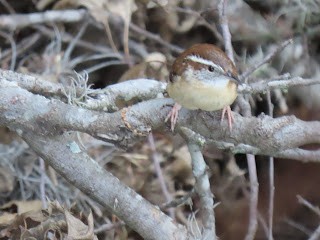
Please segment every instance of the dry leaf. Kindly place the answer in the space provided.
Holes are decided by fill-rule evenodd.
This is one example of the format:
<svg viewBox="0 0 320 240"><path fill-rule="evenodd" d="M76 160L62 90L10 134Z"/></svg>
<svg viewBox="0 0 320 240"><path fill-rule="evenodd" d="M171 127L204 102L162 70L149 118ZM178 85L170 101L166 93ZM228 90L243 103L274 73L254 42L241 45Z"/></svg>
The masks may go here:
<svg viewBox="0 0 320 240"><path fill-rule="evenodd" d="M169 78L168 77L169 73L167 67L167 63L166 58L163 54L158 52L148 54L145 58L144 61L128 69L121 77L119 81L120 82L128 80L136 79L141 78L156 79L154 80L164 81Z"/></svg>
<svg viewBox="0 0 320 240"><path fill-rule="evenodd" d="M128 22L131 20L131 16L133 12L137 10L137 6L135 4L133 0L108 0L110 1L106 1L106 4L107 8L110 12L119 16L126 22Z"/></svg>
<svg viewBox="0 0 320 240"><path fill-rule="evenodd" d="M68 227L68 234L67 239L74 240L97 240L97 238L94 234L93 229L94 231L92 211L90 213L87 220L88 221L88 225L86 225L80 220L72 215L69 211L65 211L65 215Z"/></svg>
<svg viewBox="0 0 320 240"><path fill-rule="evenodd" d="M7 224L15 218L16 214L14 213L8 213L4 212L6 213L2 213L0 217L0 226L3 226Z"/></svg>
<svg viewBox="0 0 320 240"><path fill-rule="evenodd" d="M37 200L33 200L35 201L11 201L1 206L0 209L4 211L9 210L10 210L11 213L13 208L17 210L13 212L20 214L31 211L36 211L41 210L42 206L42 205L41 201Z"/></svg>

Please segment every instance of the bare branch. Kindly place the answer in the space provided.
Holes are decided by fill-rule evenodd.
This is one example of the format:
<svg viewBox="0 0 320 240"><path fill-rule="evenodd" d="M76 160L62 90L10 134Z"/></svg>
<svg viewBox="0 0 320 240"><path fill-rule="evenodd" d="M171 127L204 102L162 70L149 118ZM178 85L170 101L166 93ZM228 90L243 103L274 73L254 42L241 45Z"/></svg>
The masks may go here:
<svg viewBox="0 0 320 240"><path fill-rule="evenodd" d="M153 164L155 168L155 171L157 175L161 188L163 194L167 202L171 202L172 201L172 197L167 187L164 176L163 175L158 154L156 150L156 148L153 135L151 132L148 136L148 142L151 149L152 155ZM174 212L174 210L173 209L169 209L170 218L175 219Z"/></svg>
<svg viewBox="0 0 320 240"><path fill-rule="evenodd" d="M214 206L213 195L210 188L209 176L206 170L207 166L204 160L201 150L202 143L204 143L204 140L200 135L194 136L196 134L190 130L186 128L181 129L183 137L187 140L188 146L192 161L192 170L196 181L195 184L195 190L198 195L200 199L200 206L201 212L202 224L204 228L203 230L201 239L205 240L208 239L216 240L216 231L214 211Z"/></svg>
<svg viewBox="0 0 320 240"><path fill-rule="evenodd" d="M258 225L258 208L257 210L258 204L258 200L259 186L256 167L255 156L251 154L247 154L247 159L248 163L251 167L248 168L249 171L250 187L249 210L249 216L248 231L246 235L245 240L251 240L255 238L256 233Z"/></svg>
<svg viewBox="0 0 320 240"><path fill-rule="evenodd" d="M294 77L289 79L265 80L254 83L248 84L250 85L246 84L239 85L238 90L239 93L252 93L252 94L261 92L265 92L266 90L281 89L286 89L292 86L305 86L317 84L320 84L320 79L316 78L312 79L306 79L299 77Z"/></svg>
<svg viewBox="0 0 320 240"><path fill-rule="evenodd" d="M12 30L29 26L31 26L42 23L63 22L78 22L84 19L88 16L88 12L83 9L79 9L75 10L70 10L50 11L28 14L20 14L0 15L0 29L12 29ZM132 23L130 23L129 26L130 30L142 35L166 47L172 51L176 53L180 53L183 49L168 42L164 40L158 35L154 34L143 29ZM112 14L110 14L110 15L112 19Z"/></svg>
<svg viewBox="0 0 320 240"><path fill-rule="evenodd" d="M309 240L315 240L319 239L320 235L320 225L319 225L310 237L310 238L307 239Z"/></svg>
<svg viewBox="0 0 320 240"><path fill-rule="evenodd" d="M191 197L195 196L195 191L193 188L189 193L182 197L181 198L175 199L167 203L165 203L161 205L161 209L165 209L179 206L180 205L187 203L191 198Z"/></svg>
<svg viewBox="0 0 320 240"><path fill-rule="evenodd" d="M62 97L64 96L63 92L63 88L64 88L62 84L59 84L48 81L39 76L34 76L21 74L11 71L4 70L0 69L0 78L6 79L6 81L9 81L17 85L22 88L34 93L40 94L44 96L58 96Z"/></svg>
<svg viewBox="0 0 320 240"><path fill-rule="evenodd" d="M12 72L15 68L17 56L17 47L15 41L12 36L13 35L10 35L4 32L0 31L0 36L6 39L8 39L11 45L11 54L12 52L11 60L10 69Z"/></svg>
<svg viewBox="0 0 320 240"><path fill-rule="evenodd" d="M274 197L275 193L274 176L274 159L271 155L269 158L269 198L268 217L268 232L267 237L268 235L268 240L273 240L273 225L274 205ZM266 96L267 94L267 100L269 116L272 117L273 117L274 106L272 103L271 99L271 95L270 90L268 90Z"/></svg>
<svg viewBox="0 0 320 240"><path fill-rule="evenodd" d="M88 14L86 10L82 9L76 10L53 11L49 11L38 13L24 14L20 14L0 15L0 28L5 29L10 29L14 30L18 28L21 28L42 23L63 22L78 22L85 18Z"/></svg>
<svg viewBox="0 0 320 240"><path fill-rule="evenodd" d="M265 57L262 61L256 64L248 69L243 73L242 73L240 77L239 76L240 81L242 81L244 80L256 70L260 67L266 63L270 61L274 58L276 54L283 50L286 46L294 42L292 41L294 40L290 39L288 40L287 40L282 43L275 49L266 56Z"/></svg>
<svg viewBox="0 0 320 240"><path fill-rule="evenodd" d="M282 151L274 155L274 157L291 159L294 160L300 161L305 163L310 162L320 162L320 150L308 150L297 148L293 149L290 149Z"/></svg>
<svg viewBox="0 0 320 240"><path fill-rule="evenodd" d="M129 27L131 28L129 29L137 33L147 37L147 38L151 39L156 42L166 47L172 51L176 53L180 53L184 50L183 49L179 47L169 43L164 40L158 35L154 34L143 29L132 23L130 23Z"/></svg>
<svg viewBox="0 0 320 240"><path fill-rule="evenodd" d="M32 149L56 170L60 174L72 184L122 219L133 229L139 233L144 239L188 239L187 232L184 226L175 223L155 206L148 202L134 191L124 185L115 177L100 166L84 152L83 152L75 141L73 134L67 133L60 135L50 137L37 135L37 128L35 131L23 132L22 136Z"/></svg>
<svg viewBox="0 0 320 240"><path fill-rule="evenodd" d="M83 105L85 108L97 110L110 110L114 111L119 110L116 103L121 99L125 102L135 98L136 99L141 101L155 98L163 96L166 88L166 84L155 80L147 79L137 79L122 83L109 86L101 90L91 91L90 95L92 98L88 99ZM60 84L47 81L42 77L21 74L14 72L0 69L0 77L4 78L9 81L16 82L21 87L31 92L40 94L46 96L51 96L64 97L64 90L69 91L67 87ZM320 84L320 79L306 79L299 77L294 77L292 78L287 78L281 79L277 78L248 84L243 84L239 86L238 91L240 93L259 93L274 89L286 89L292 86L305 86L317 84ZM78 95L82 94L84 90L83 88L75 88Z"/></svg>
<svg viewBox="0 0 320 240"><path fill-rule="evenodd" d="M126 147L142 136L147 136L150 130L164 128L164 119L173 103L172 99L154 99L142 102L133 106L111 114L88 110L66 104L57 100L50 100L38 95L33 94L18 87L15 83L6 81L2 76L0 80L0 125L6 125L13 129L30 130L37 129L40 134L53 134L67 130L85 132L106 141L113 142L119 146ZM229 144L219 146L222 148L240 152L287 158L295 156L295 159L314 161L319 159L319 151L296 149L307 144L320 143L320 132L313 129L320 129L320 121L307 122L300 120L293 116L287 116L274 119L263 115L259 117L242 117L234 112L235 122L232 132L228 131L226 122L220 123L221 111L211 112L197 111L197 115L186 109L180 111L177 127L186 126L205 137L207 141L225 142ZM123 86L127 83L121 83L117 87Z"/></svg>
<svg viewBox="0 0 320 240"><path fill-rule="evenodd" d="M315 206L301 196L299 195L297 195L298 202L308 208L313 212L319 217L320 217L320 208L317 206Z"/></svg>
<svg viewBox="0 0 320 240"><path fill-rule="evenodd" d="M121 57L121 55L113 52L114 51L106 46L98 44L94 44L90 42L87 42L82 40L78 40L76 43L77 46L80 46L90 50L95 51L99 53L111 53L115 54L115 58L122 58ZM33 28L38 30L43 34L52 38L54 37L54 33L51 29L44 26L35 25L37 26L32 26ZM66 32L62 32L64 33L61 33L61 41L64 42L72 42L74 38L75 37L71 35Z"/></svg>
<svg viewBox="0 0 320 240"><path fill-rule="evenodd" d="M87 98L81 105L86 108L94 110L100 110L113 112L119 110L129 102L135 99L135 101L141 101L155 98L162 97L166 87L166 84L155 80L147 79L135 79L137 80L126 81L125 83L121 84L110 85L103 89L94 90L90 89L90 98ZM41 76L34 76L21 74L14 72L0 69L0 79L3 78L18 85L20 87L34 93L40 94L44 96L53 96L64 99L66 97L64 93L75 92L75 95L80 96L87 90L82 87L76 86L74 88L66 86L59 83L54 83L46 80Z"/></svg>
<svg viewBox="0 0 320 240"><path fill-rule="evenodd" d="M220 26L222 30L222 34L224 41L225 50L227 55L232 61L234 63L235 63L234 59L232 43L231 42L231 35L228 24L228 19L226 15L226 0L220 0L218 7L219 12L219 16Z"/></svg>

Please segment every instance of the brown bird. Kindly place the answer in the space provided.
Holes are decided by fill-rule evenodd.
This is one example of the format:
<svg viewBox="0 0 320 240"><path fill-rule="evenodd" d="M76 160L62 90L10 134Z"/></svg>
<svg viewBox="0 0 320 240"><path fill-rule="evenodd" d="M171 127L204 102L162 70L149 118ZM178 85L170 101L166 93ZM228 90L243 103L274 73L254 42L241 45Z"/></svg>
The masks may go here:
<svg viewBox="0 0 320 240"><path fill-rule="evenodd" d="M180 54L173 64L169 79L170 81L167 86L167 91L170 97L174 99L176 103L168 115L165 121L171 120L171 129L173 132L178 116L178 112L181 108L181 106L191 110L199 109L207 111L214 111L223 109L221 121L227 111L229 129L231 130L234 119L231 111L230 106L233 103L237 96L237 87L239 82L237 70L232 62L220 48L210 44L196 44Z"/></svg>

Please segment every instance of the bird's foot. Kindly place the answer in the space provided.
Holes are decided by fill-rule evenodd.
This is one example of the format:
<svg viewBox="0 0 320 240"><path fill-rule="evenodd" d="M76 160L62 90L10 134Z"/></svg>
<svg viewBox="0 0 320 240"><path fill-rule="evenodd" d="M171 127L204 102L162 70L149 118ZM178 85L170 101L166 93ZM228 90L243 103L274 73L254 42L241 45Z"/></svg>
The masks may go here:
<svg viewBox="0 0 320 240"><path fill-rule="evenodd" d="M227 113L228 123L228 125L231 132L232 128L232 124L233 124L235 120L232 112L230 106L226 106L228 107L224 107L222 111L221 122L223 121L225 114L226 113Z"/></svg>
<svg viewBox="0 0 320 240"><path fill-rule="evenodd" d="M181 109L181 105L180 105L177 103L175 103L173 107L167 116L165 120L166 123L170 118L171 126L171 130L173 133L175 126L176 122L177 122L179 110Z"/></svg>

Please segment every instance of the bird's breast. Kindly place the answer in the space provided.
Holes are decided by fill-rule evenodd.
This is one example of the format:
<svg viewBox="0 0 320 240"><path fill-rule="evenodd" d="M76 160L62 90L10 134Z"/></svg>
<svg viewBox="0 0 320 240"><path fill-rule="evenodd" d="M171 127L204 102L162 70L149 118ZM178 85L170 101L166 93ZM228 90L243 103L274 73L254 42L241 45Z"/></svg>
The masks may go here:
<svg viewBox="0 0 320 240"><path fill-rule="evenodd" d="M233 81L227 78L222 78L211 81L203 82L198 80L192 79L185 80L180 77L177 77L174 82L168 83L167 87L167 91L170 97L174 99L178 103L184 107L192 110L195 109L200 109L208 111L213 111L221 109L232 104L237 96L237 84Z"/></svg>

